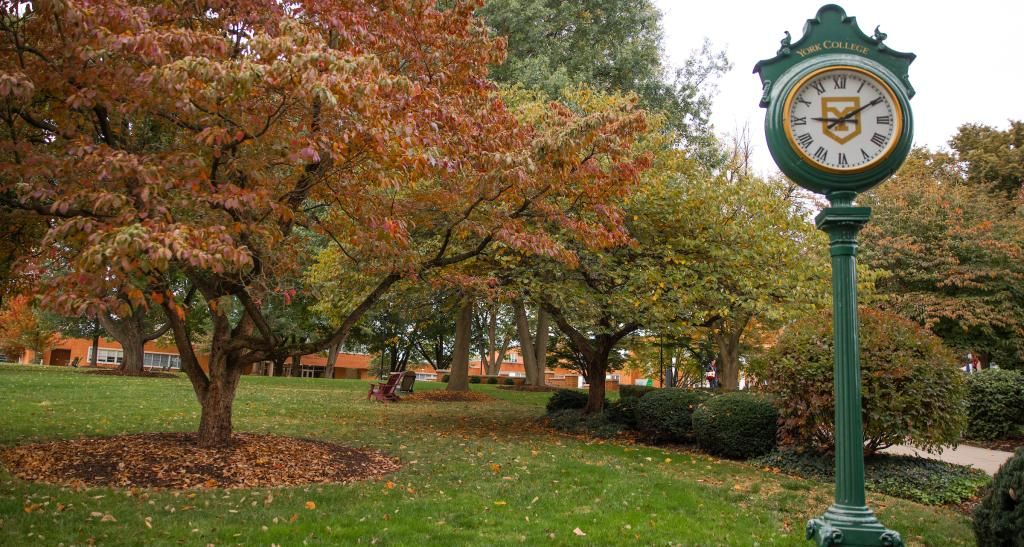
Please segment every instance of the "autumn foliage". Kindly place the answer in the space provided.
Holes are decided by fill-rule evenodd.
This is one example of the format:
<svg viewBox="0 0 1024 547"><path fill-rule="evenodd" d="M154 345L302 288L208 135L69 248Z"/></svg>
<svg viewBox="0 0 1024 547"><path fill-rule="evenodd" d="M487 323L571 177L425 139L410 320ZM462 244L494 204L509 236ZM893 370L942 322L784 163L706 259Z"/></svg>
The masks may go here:
<svg viewBox="0 0 1024 547"><path fill-rule="evenodd" d="M964 379L955 356L940 340L917 325L896 315L867 308L860 308L860 346L864 447L867 454L898 444L909 444L928 451L958 442L966 424ZM775 345L754 368L753 374L774 396L779 408L781 441L800 450L833 451L834 445L835 410L833 340L831 311L811 315L786 327Z"/></svg>
<svg viewBox="0 0 1024 547"><path fill-rule="evenodd" d="M162 2L70 0L5 8L0 93L7 130L0 142L0 194L12 205L53 219L39 260L60 264L41 283L47 304L65 313L79 315L102 310L125 311L128 305L164 307L186 371L203 406L200 443L223 444L230 438L231 403L243 366L288 354L309 353L344 340L354 324L394 284L477 256L493 243L572 262L574 256L547 234L546 225L571 230L596 246L624 240L620 215L607 199L627 191L646 161L614 152L645 127L642 111L628 109L574 123L575 113L552 109L550 127L570 127L571 132L544 131L518 122L487 79L487 66L502 61L504 47L473 14L479 2L455 2L443 9L428 0L281 2L254 0L180 5ZM303 274L326 245L334 255L340 319L337 328L314 340L283 339L262 303L286 288L313 299ZM209 373L199 368L186 316L199 310L210 316ZM190 307L169 281L182 276L200 297Z"/></svg>

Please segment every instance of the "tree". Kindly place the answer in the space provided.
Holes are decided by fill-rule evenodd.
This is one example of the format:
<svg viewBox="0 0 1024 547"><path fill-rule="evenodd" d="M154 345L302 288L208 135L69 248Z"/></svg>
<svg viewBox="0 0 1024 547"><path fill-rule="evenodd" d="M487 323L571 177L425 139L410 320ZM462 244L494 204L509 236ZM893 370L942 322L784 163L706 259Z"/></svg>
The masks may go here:
<svg viewBox="0 0 1024 547"><path fill-rule="evenodd" d="M618 238L622 221L608 202L631 176L628 165L607 164L607 177L561 178L559 147L532 146L532 128L517 123L486 78L488 66L502 61L503 50L473 15L477 2L458 2L443 10L430 0L351 3L331 1L281 3L271 0L245 0L219 6L185 4L174 9L126 0L97 3L74 1L6 7L2 14L0 97L7 130L0 145L0 194L10 195L19 208L55 218L46 238L59 242L73 259L66 275L55 276L42 287L48 305L69 314L125 310L112 291L121 289L132 305L164 307L185 370L202 408L198 437L200 446L223 446L230 442L232 402L242 371L252 363L314 352L342 343L358 320L401 279L413 280L478 255L496 242L521 251L573 259L548 233L548 222L599 242ZM262 306L267 296L297 280L296 293L341 306L343 319L326 336L305 342L279 336ZM295 250L307 249L300 228L317 233L328 243L314 257L323 272L333 272L330 297L311 282ZM198 306L209 316L209 368L201 368L186 317ZM167 284L171 270L182 273L201 297L188 306ZM623 133L644 122L640 114L593 128L594 134Z"/></svg>
<svg viewBox="0 0 1024 547"><path fill-rule="evenodd" d="M0 309L0 352L7 355L19 355L28 350L33 351L37 362L42 363L45 353L55 342L56 331L48 322L43 319L40 313L33 305L31 296L21 295L8 300L4 308Z"/></svg>
<svg viewBox="0 0 1024 547"><path fill-rule="evenodd" d="M862 255L865 263L885 273L876 283L880 306L919 323L961 352L973 351L980 355L985 365L993 358L1002 367L1016 367L1024 359L1024 218L1001 192L992 192L986 185L964 184L955 170L950 169L943 156L919 149L914 151L892 181L879 187L863 198L862 203L873 208L873 219L863 231Z"/></svg>
<svg viewBox="0 0 1024 547"><path fill-rule="evenodd" d="M500 372L500 368L514 336L514 324L508 308L492 297L487 301L478 303L473 318L473 326L478 331L477 342L477 349L485 374L489 376L497 376Z"/></svg>
<svg viewBox="0 0 1024 547"><path fill-rule="evenodd" d="M1024 189L1024 122L1011 120L1008 129L1004 131L986 125L976 124L964 124L949 142L955 153L955 158L962 170L962 176L970 184L988 184L992 190L999 192L1011 199L1017 197Z"/></svg>
<svg viewBox="0 0 1024 547"><path fill-rule="evenodd" d="M479 11L493 32L508 40L508 61L492 70L492 76L498 81L540 91L549 99L560 99L563 89L584 85L603 93L635 93L644 109L667 116L666 130L691 150L699 151L705 161L717 163L722 159L710 122L711 104L714 91L713 81L731 68L723 52L715 52L708 41L674 72L663 59L661 14L651 0L586 0L575 2L564 2L557 0L491 0Z"/></svg>

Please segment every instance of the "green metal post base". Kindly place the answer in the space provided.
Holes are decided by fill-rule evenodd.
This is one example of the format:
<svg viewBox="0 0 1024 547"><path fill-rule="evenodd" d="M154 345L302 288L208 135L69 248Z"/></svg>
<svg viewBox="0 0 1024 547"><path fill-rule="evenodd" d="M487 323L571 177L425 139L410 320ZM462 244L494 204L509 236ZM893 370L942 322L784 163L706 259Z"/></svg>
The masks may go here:
<svg viewBox="0 0 1024 547"><path fill-rule="evenodd" d="M870 547L903 547L903 542L899 533L885 528L867 506L856 507L832 505L821 518L812 519L807 524L806 539L814 541L819 547L845 546Z"/></svg>

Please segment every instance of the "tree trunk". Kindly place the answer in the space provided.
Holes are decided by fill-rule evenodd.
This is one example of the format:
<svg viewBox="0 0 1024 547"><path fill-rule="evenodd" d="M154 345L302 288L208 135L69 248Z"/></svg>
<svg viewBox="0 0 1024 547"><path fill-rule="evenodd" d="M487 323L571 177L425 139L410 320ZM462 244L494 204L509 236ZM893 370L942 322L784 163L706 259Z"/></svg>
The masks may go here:
<svg viewBox="0 0 1024 547"><path fill-rule="evenodd" d="M328 356L323 379L334 379L334 370L337 360L338 355L341 349L340 344L331 344L328 349Z"/></svg>
<svg viewBox="0 0 1024 547"><path fill-rule="evenodd" d="M130 376L141 376L144 372L144 341L135 335L142 333L131 332L124 341L119 340L123 348L123 361L120 368L123 374Z"/></svg>
<svg viewBox="0 0 1024 547"><path fill-rule="evenodd" d="M724 325L716 331L714 335L719 351L718 367L716 377L720 388L725 391L734 391L739 389L739 349L741 336L750 319L743 319L730 330L726 330Z"/></svg>
<svg viewBox="0 0 1024 547"><path fill-rule="evenodd" d="M201 416L197 442L198 446L206 448L227 447L230 443L232 428L232 406L241 374L242 368L223 361L223 357L220 363L216 363L211 359L210 381L204 393L198 395L201 406Z"/></svg>
<svg viewBox="0 0 1024 547"><path fill-rule="evenodd" d="M533 361L536 372L536 378L535 382L529 385L542 386L546 385L546 360L549 332L550 314L542 308L538 310L538 316L536 336L536 340L534 344L534 351L535 355Z"/></svg>
<svg viewBox="0 0 1024 547"><path fill-rule="evenodd" d="M529 323L525 308L525 304L521 300L517 300L513 305L518 338L520 343L520 352L523 359L527 385L539 385L543 384L543 378L538 380L537 375L536 357L537 353L534 347L534 343L529 328Z"/></svg>
<svg viewBox="0 0 1024 547"><path fill-rule="evenodd" d="M301 377L301 369L300 356L292 355L291 358L291 366L289 372L291 377Z"/></svg>
<svg viewBox="0 0 1024 547"><path fill-rule="evenodd" d="M608 356L609 352L602 351L596 353L587 364L589 382L588 401L582 413L587 414L600 413L603 409L604 402L606 391L606 378L608 366Z"/></svg>
<svg viewBox="0 0 1024 547"><path fill-rule="evenodd" d="M143 373L145 337L143 331L144 312L137 311L121 319L115 319L108 314L104 313L99 314L98 319L104 330L122 346L123 354L123 359L119 369L123 374L131 376L139 376Z"/></svg>
<svg viewBox="0 0 1024 547"><path fill-rule="evenodd" d="M465 296L461 302L456 321L455 339L449 380L446 390L451 391L469 391L468 371L469 367L470 330L472 319L473 299Z"/></svg>
<svg viewBox="0 0 1024 547"><path fill-rule="evenodd" d="M92 353L90 361L90 367L95 368L97 367L98 357L98 343L100 337L98 333L93 336L92 341Z"/></svg>

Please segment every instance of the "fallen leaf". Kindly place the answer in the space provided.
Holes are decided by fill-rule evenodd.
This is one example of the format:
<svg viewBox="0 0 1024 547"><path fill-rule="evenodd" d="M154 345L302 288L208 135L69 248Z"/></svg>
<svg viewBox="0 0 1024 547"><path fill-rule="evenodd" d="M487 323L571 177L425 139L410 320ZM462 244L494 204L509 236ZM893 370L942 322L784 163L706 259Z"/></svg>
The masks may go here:
<svg viewBox="0 0 1024 547"><path fill-rule="evenodd" d="M578 527L573 530L573 533L578 536L585 536L588 535L584 532Z"/></svg>
<svg viewBox="0 0 1024 547"><path fill-rule="evenodd" d="M316 505L314 501L306 501L304 505L307 510L312 510L316 509Z"/></svg>
<svg viewBox="0 0 1024 547"><path fill-rule="evenodd" d="M506 506L508 502L499 500L500 501L495 501L494 504L496 506Z"/></svg>

